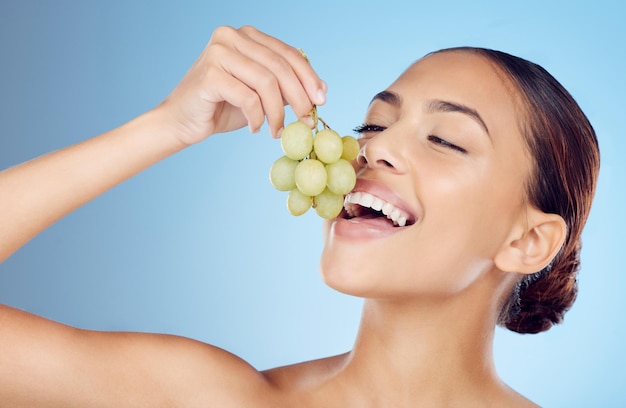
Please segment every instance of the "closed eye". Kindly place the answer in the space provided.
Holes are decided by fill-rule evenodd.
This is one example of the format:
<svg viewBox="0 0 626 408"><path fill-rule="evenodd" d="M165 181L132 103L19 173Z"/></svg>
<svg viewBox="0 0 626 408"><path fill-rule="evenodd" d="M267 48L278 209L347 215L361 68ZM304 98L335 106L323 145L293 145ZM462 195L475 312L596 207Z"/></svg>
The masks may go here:
<svg viewBox="0 0 626 408"><path fill-rule="evenodd" d="M361 136L367 133L378 133L386 130L387 128L383 126L378 125L369 123L364 123L352 129L354 132ZM465 154L469 153L465 149L435 135L429 135L427 139L431 142L439 145L459 152L460 153Z"/></svg>
<svg viewBox="0 0 626 408"><path fill-rule="evenodd" d="M434 135L428 135L428 140L433 143L436 144L455 150L463 154L467 154L468 153L465 149L454 144L449 142L446 140Z"/></svg>

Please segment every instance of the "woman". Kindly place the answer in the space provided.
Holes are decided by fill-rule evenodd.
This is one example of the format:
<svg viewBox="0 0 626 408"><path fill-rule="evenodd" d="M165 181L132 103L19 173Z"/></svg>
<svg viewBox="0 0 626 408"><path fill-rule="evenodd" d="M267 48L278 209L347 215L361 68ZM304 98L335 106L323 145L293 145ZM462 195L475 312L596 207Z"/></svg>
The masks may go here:
<svg viewBox="0 0 626 408"><path fill-rule="evenodd" d="M356 161L358 180L341 216L328 222L320 269L327 284L340 291L365 298L362 320L354 348L346 354L260 372L226 351L191 340L167 335L93 332L71 328L7 307L0 307L0 400L3 406L215 406L219 407L514 406L535 406L500 381L492 360L492 341L496 323L522 333L543 331L559 321L575 299L580 234L590 208L599 165L597 141L590 124L566 91L541 68L506 54L476 49L455 49L433 53L415 63L370 103L364 124L358 128L362 149ZM4 259L56 220L110 188L164 158L212 135L247 126L256 133L266 118L272 135L279 137L284 121L284 104L289 104L297 116L305 119L313 104L324 104L326 86L297 50L248 26L240 29L217 28L207 47L175 90L157 107L113 131L4 171L0 176L0 258ZM375 197L407 218L407 225L401 228L370 207Z"/></svg>

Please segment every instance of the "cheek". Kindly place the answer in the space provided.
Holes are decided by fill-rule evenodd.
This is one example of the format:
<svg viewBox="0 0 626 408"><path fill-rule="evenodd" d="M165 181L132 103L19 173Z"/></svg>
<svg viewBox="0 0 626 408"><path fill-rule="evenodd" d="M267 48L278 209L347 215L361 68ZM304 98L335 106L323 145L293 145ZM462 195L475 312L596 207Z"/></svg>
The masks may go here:
<svg viewBox="0 0 626 408"><path fill-rule="evenodd" d="M491 261L507 235L507 229L510 224L513 195L509 192L503 192L492 177L472 177L465 173L463 183L439 183L436 190L430 197L426 196L423 203L425 210L422 226L423 237L427 239L426 245L432 253L431 258L440 260L442 266L459 270L466 268L473 268L473 265Z"/></svg>
<svg viewBox="0 0 626 408"><path fill-rule="evenodd" d="M513 183L507 182L502 183L497 177L487 179L481 185L467 191L459 199L459 205L454 209L449 210L450 215L440 222L440 226L447 225L451 234L457 237L450 237L450 241L459 240L455 243L459 249L478 259L492 260L508 239L514 225L519 219L522 201L521 188Z"/></svg>

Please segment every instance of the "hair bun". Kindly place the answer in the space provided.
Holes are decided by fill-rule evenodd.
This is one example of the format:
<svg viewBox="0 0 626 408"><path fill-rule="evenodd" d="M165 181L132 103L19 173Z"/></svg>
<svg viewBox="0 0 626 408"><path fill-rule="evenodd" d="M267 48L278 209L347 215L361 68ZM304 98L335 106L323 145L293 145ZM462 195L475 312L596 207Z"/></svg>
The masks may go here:
<svg viewBox="0 0 626 408"><path fill-rule="evenodd" d="M503 309L498 323L515 332L526 334L546 331L554 325L562 322L565 314L571 307L576 299L578 290L577 277L580 265L580 241L570 253L560 253L549 266L539 272L522 278L513 292L507 304Z"/></svg>

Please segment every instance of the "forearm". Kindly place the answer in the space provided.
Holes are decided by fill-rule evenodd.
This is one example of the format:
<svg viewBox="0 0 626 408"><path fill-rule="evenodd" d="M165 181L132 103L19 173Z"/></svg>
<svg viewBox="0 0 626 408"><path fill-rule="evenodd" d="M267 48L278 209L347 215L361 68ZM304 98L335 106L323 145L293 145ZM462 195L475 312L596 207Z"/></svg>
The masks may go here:
<svg viewBox="0 0 626 408"><path fill-rule="evenodd" d="M175 89L157 108L110 132L20 165L0 173L0 263L29 240L58 219L107 190L162 159L213 134L227 132L243 127L247 122L249 129L258 130L266 118L273 135L277 135L284 122L284 103L290 104L298 117L306 115L314 104L324 104L325 86L298 50L249 26L236 30L225 26L216 31L200 57Z"/></svg>
<svg viewBox="0 0 626 408"><path fill-rule="evenodd" d="M0 263L41 231L65 215L99 195L157 162L185 147L173 134L173 129L167 125L162 112L158 108L133 120L116 129L80 143L48 154L6 170L0 173Z"/></svg>

